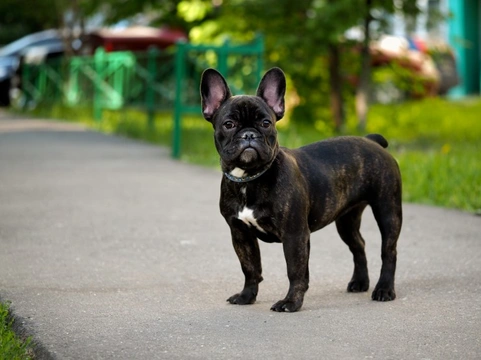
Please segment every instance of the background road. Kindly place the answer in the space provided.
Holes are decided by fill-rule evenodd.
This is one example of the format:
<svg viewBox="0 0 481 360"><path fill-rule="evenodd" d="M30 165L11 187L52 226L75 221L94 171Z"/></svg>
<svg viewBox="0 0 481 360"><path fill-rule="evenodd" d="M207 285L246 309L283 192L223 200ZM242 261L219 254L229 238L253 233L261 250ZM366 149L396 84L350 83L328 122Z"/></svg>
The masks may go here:
<svg viewBox="0 0 481 360"><path fill-rule="evenodd" d="M257 303L249 306L228 305L224 300L242 288L243 277L229 237L229 230L218 210L220 172L171 161L165 149L121 138L90 132L77 125L15 118L0 112L0 300L11 302L20 327L41 345L40 358L79 359L476 359L481 358L481 217L450 210L405 204L404 226L399 242L396 287L398 297L394 302L382 303L370 301L370 293L348 294L345 289L352 273L351 254L331 225L313 235L310 262L311 281L302 310L295 314L269 312L271 305L286 295L288 283L282 249L278 244L261 244L264 274ZM380 271L380 236L368 209L363 220L363 233L366 238L372 291Z"/></svg>

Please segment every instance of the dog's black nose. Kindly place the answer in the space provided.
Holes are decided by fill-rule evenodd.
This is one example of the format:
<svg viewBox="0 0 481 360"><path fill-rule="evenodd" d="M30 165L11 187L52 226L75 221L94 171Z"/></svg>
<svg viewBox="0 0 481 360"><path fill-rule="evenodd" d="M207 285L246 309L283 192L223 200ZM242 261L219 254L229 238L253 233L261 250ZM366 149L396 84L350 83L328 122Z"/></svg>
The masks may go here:
<svg viewBox="0 0 481 360"><path fill-rule="evenodd" d="M256 138L256 134L255 133L251 131L249 131L245 132L242 136L242 139L248 140L252 140Z"/></svg>

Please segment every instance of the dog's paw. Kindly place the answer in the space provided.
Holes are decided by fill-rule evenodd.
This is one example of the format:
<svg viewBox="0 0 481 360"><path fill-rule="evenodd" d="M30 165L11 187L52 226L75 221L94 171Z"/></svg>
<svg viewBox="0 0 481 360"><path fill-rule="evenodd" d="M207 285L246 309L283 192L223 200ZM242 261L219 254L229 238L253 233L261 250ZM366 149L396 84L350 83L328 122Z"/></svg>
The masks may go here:
<svg viewBox="0 0 481 360"><path fill-rule="evenodd" d="M368 290L369 288L369 279L359 279L361 280L356 279L352 279L348 284L347 289L348 292L364 292Z"/></svg>
<svg viewBox="0 0 481 360"><path fill-rule="evenodd" d="M231 304L243 305L252 304L256 301L256 296L250 292L246 292L242 291L244 292L238 293L228 298L229 299L225 300Z"/></svg>
<svg viewBox="0 0 481 360"><path fill-rule="evenodd" d="M391 301L395 299L396 298L396 294L394 289L393 288L381 287L376 286L376 287L372 294L372 300L379 301Z"/></svg>
<svg viewBox="0 0 481 360"><path fill-rule="evenodd" d="M291 301L287 300L283 299L285 300L281 300L274 304L271 308L272 311L279 312L294 312L298 311L301 307L303 303L302 301Z"/></svg>

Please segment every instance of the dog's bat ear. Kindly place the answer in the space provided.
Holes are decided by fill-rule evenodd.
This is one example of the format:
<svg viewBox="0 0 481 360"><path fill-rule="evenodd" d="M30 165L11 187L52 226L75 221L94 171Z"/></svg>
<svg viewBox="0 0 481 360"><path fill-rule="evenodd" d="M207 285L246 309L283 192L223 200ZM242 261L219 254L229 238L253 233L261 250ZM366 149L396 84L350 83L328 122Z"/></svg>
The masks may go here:
<svg viewBox="0 0 481 360"><path fill-rule="evenodd" d="M211 121L213 116L223 102L232 96L229 88L223 76L217 71L213 69L208 69L203 72L201 82L200 89L203 115L206 120Z"/></svg>
<svg viewBox="0 0 481 360"><path fill-rule="evenodd" d="M284 99L286 88L286 82L284 72L279 68L276 67L269 70L263 77L261 81L257 90L257 96L261 97L268 105L274 112L278 121L284 116L285 108L285 104Z"/></svg>

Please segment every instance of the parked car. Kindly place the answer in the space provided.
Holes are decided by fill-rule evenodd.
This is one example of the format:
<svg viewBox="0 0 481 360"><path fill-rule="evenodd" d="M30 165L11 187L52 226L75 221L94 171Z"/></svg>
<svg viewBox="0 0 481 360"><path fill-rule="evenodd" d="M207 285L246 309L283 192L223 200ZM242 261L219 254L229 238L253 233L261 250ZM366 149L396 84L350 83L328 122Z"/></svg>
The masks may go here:
<svg viewBox="0 0 481 360"><path fill-rule="evenodd" d="M45 30L45 31L34 33L23 37L1 48L0 49L0 106L10 106L10 90L14 87L19 87L20 68L26 56L30 57L34 54L42 54L43 59L50 57L61 56L64 52L64 45L60 34L55 30Z"/></svg>
<svg viewBox="0 0 481 360"><path fill-rule="evenodd" d="M106 52L119 51L145 51L152 47L156 47L160 49L164 49L174 44L178 41L188 41L187 34L181 30L164 26L160 28L141 26L135 26L119 29L114 29L104 28L95 30L89 33L84 37L82 47L82 53L92 55L98 47L103 47Z"/></svg>

